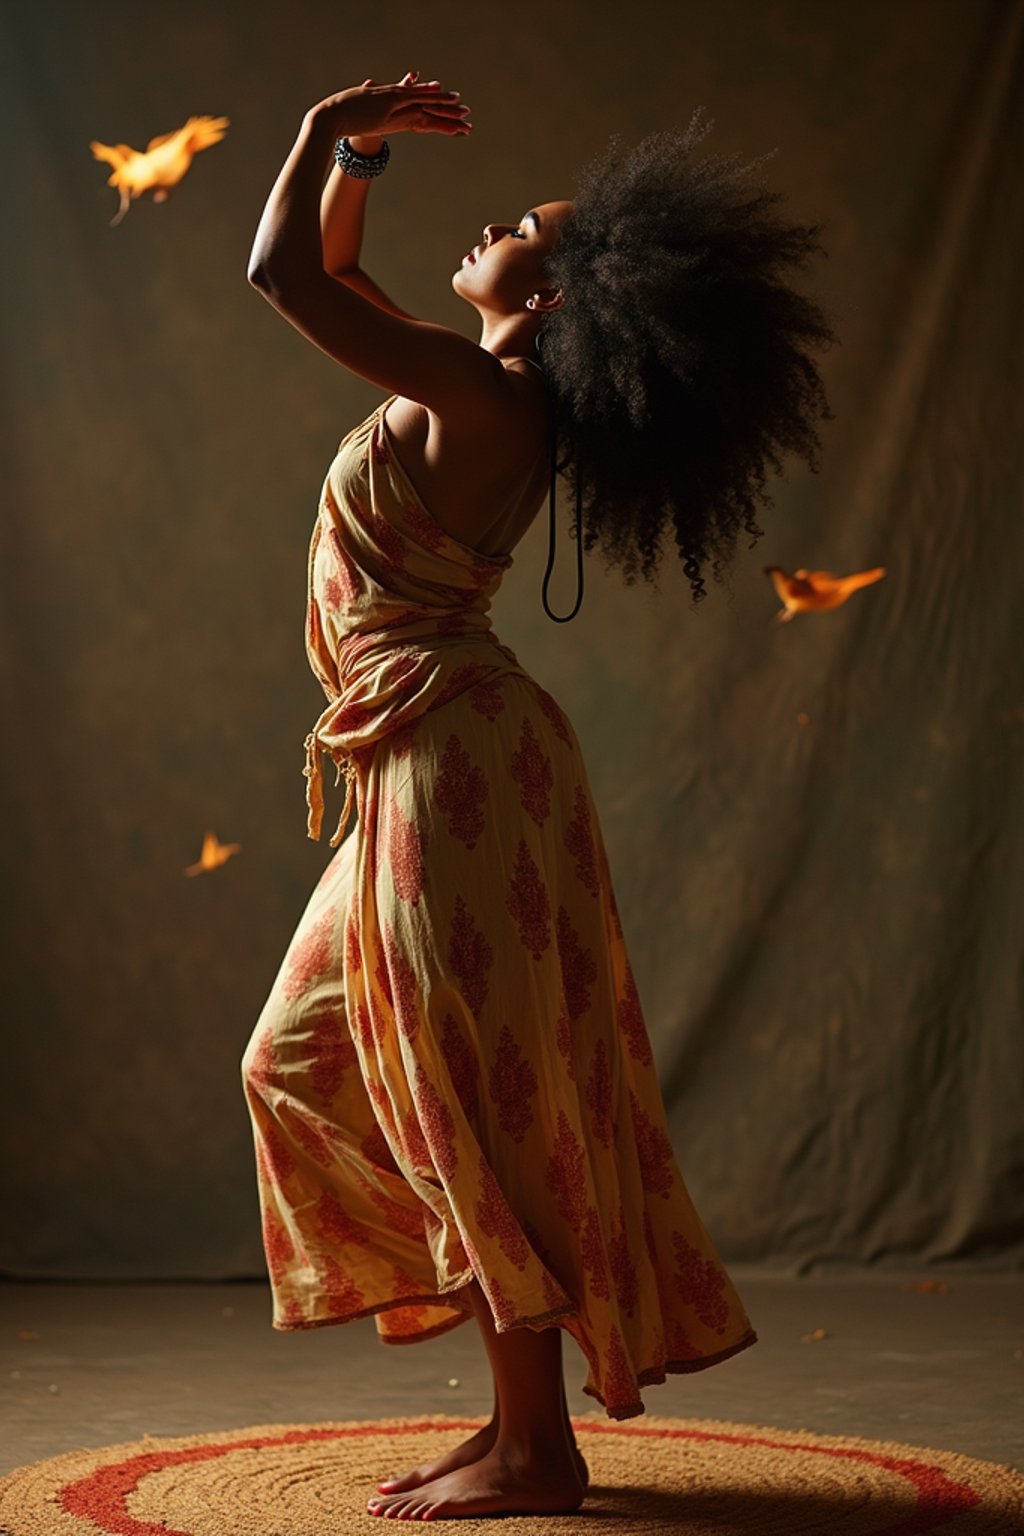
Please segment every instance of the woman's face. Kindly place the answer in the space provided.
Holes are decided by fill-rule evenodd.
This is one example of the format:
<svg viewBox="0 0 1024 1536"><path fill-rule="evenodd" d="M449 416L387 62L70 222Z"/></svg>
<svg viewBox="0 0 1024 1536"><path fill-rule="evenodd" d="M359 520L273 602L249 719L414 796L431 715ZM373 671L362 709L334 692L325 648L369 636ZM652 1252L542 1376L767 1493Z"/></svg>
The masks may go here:
<svg viewBox="0 0 1024 1536"><path fill-rule="evenodd" d="M563 224L573 210L572 201L554 201L531 208L517 224L486 224L481 241L468 252L452 279L453 290L483 313L512 314L525 310L528 297L552 294L553 286L542 270L542 263L554 246Z"/></svg>

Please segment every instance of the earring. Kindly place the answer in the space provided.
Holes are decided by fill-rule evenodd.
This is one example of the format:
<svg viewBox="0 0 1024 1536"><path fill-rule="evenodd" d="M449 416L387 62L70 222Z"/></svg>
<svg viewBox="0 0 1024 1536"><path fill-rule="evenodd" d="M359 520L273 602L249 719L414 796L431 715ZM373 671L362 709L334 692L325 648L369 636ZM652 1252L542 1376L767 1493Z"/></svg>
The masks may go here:
<svg viewBox="0 0 1024 1536"><path fill-rule="evenodd" d="M527 307L531 310L535 308L534 300L531 298L526 301Z"/></svg>

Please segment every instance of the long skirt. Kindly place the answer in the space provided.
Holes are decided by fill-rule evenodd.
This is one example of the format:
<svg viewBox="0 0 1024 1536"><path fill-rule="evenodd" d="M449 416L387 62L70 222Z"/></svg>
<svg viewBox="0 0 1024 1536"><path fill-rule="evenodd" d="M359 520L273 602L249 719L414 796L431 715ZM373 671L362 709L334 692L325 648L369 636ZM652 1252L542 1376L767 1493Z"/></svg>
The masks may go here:
<svg viewBox="0 0 1024 1536"><path fill-rule="evenodd" d="M309 899L242 1059L242 1080L253 1128L262 1231L277 1330L308 1328L374 1315L382 1343L412 1343L441 1334L474 1316L465 1288L475 1277L489 1302L497 1332L560 1325L577 1341L589 1367L584 1389L616 1420L645 1412L639 1388L718 1363L754 1343L757 1336L686 1190L670 1141L654 1060L617 910L608 860L578 741L567 717L540 684L515 673L457 696L375 744L367 761L358 819Z"/></svg>

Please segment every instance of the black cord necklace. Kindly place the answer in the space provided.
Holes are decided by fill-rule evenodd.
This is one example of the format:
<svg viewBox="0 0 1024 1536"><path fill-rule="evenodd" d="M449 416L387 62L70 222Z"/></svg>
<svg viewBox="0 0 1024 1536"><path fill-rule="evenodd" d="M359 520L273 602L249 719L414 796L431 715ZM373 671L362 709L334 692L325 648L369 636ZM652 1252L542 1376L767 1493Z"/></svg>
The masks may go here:
<svg viewBox="0 0 1024 1536"><path fill-rule="evenodd" d="M548 561L542 586L542 600L545 611L554 622L566 622L574 618L581 606L583 595L582 491L582 485L577 462L576 492L576 519L577 571L578 594L575 605L567 615L556 615L549 606L547 595L549 582L553 570L555 557L558 424L555 396L542 365L531 359L527 359L540 369L548 388L551 417L551 445L549 511L549 546ZM540 333L535 340L535 349L540 353Z"/></svg>
<svg viewBox="0 0 1024 1536"><path fill-rule="evenodd" d="M547 566L542 587L542 602L549 617L556 622L567 622L575 616L581 606L583 593L582 495L582 488L577 466L576 511L577 576L578 593L575 605L569 614L555 615L549 605L547 596L548 586L553 569L555 557L557 461L557 421L552 403L552 439L549 508L549 550Z"/></svg>

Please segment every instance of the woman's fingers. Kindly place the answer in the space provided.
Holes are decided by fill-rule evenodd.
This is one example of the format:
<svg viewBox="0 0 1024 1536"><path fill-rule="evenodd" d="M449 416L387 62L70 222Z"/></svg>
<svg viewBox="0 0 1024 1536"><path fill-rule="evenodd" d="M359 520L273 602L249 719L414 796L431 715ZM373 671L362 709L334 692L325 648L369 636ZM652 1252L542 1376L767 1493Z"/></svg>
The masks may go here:
<svg viewBox="0 0 1024 1536"><path fill-rule="evenodd" d="M427 112L418 112L410 115L400 126L415 132L433 132L453 136L468 134L472 129L472 123L461 119L446 118Z"/></svg>

